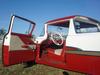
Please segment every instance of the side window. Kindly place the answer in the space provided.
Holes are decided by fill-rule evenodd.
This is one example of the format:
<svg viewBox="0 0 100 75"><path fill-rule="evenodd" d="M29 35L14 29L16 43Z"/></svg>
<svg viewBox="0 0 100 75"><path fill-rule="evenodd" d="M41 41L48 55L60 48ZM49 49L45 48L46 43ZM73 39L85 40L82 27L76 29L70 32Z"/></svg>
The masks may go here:
<svg viewBox="0 0 100 75"><path fill-rule="evenodd" d="M76 33L88 33L99 32L100 31L97 25L89 23L77 21L76 20L74 24L75 24Z"/></svg>

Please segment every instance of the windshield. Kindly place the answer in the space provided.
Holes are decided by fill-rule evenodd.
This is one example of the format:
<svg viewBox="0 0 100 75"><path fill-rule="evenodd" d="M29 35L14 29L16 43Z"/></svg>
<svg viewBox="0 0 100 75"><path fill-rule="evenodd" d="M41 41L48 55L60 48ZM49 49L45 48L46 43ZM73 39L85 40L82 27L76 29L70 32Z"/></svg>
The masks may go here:
<svg viewBox="0 0 100 75"><path fill-rule="evenodd" d="M62 23L56 24L48 25L48 34L57 33L61 34L63 36L64 40L68 34L69 24L69 22L65 22L67 23Z"/></svg>
<svg viewBox="0 0 100 75"><path fill-rule="evenodd" d="M44 28L45 29L44 27L43 29L39 36L42 37L40 36L44 36L45 32Z"/></svg>
<svg viewBox="0 0 100 75"><path fill-rule="evenodd" d="M81 19L77 19L74 21L76 33L87 33L100 32L100 23L92 21L88 19L87 20Z"/></svg>

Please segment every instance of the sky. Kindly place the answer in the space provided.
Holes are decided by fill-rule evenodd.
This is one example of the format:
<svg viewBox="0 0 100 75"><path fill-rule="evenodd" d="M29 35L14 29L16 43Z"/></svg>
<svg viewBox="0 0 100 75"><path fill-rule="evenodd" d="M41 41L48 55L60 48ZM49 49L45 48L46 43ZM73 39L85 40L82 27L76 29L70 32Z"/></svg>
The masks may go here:
<svg viewBox="0 0 100 75"><path fill-rule="evenodd" d="M0 28L4 27L7 31L9 24L11 15L14 14L24 17L33 21L36 23L35 31L34 31L37 37L40 34L44 26L44 23L50 20L67 16L76 15L82 15L91 17L100 21L100 0L0 0ZM20 24L20 28L23 28L22 24L21 26Z"/></svg>

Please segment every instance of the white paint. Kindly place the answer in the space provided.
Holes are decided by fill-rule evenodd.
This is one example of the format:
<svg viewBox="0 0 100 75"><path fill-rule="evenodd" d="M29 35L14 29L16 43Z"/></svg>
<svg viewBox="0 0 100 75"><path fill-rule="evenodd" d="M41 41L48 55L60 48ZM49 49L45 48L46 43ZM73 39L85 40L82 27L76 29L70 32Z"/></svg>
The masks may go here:
<svg viewBox="0 0 100 75"><path fill-rule="evenodd" d="M71 35L75 35L76 33L75 32L73 19L71 19L69 20L70 24L69 22L69 27L68 36Z"/></svg>
<svg viewBox="0 0 100 75"><path fill-rule="evenodd" d="M69 34L68 35L66 39L66 46L68 46L78 48L83 50L84 51L100 51L100 45L99 47L100 43L100 32L88 33L75 33L74 23L73 20L70 20Z"/></svg>
<svg viewBox="0 0 100 75"><path fill-rule="evenodd" d="M100 51L100 33L84 33L84 34L70 35L67 37L66 46L75 47L81 49L85 51Z"/></svg>
<svg viewBox="0 0 100 75"><path fill-rule="evenodd" d="M11 33L14 21L15 16L12 16L10 26L10 28L7 35L5 36L4 41L4 45L9 46L10 46Z"/></svg>
<svg viewBox="0 0 100 75"><path fill-rule="evenodd" d="M55 51L54 49L54 54L59 55L61 55L62 51L62 49L56 49Z"/></svg>
<svg viewBox="0 0 100 75"><path fill-rule="evenodd" d="M4 45L9 46L10 46L10 39L11 35L9 34L7 34L4 39Z"/></svg>

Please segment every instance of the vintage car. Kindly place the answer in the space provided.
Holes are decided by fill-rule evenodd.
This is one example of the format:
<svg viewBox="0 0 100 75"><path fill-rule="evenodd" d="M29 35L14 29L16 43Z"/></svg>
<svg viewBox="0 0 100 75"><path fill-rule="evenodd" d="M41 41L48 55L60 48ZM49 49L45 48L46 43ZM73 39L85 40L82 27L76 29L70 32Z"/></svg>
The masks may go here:
<svg viewBox="0 0 100 75"><path fill-rule="evenodd" d="M67 17L63 18L50 21L45 24L45 30L44 35L43 37L39 37L37 38L38 42L39 43L40 43L44 40L48 38L48 35L50 35L51 39L55 45L59 45L57 46L64 44L65 42L65 46L68 47L77 48L78 50L89 51L100 51L99 41L100 39L100 22L97 21L87 17L81 16L69 16L71 17ZM58 38L60 39L57 39ZM61 41L58 41L59 40Z"/></svg>
<svg viewBox="0 0 100 75"><path fill-rule="evenodd" d="M4 66L8 66L20 63L27 63L34 62L38 64L42 64L47 65L54 67L63 69L68 70L70 70L83 73L86 74L95 75L99 75L100 73L100 45L99 47L100 41L100 22L91 18L83 16L78 15L74 16L70 16L53 20L46 22L42 33L40 36L35 39L32 35L33 29L34 31L35 24L34 22L27 19L23 18L19 16L13 15L11 18L10 24L8 32L5 36L3 43L3 62ZM19 23L15 21L13 21L17 19L16 18L29 23L29 27L25 26L23 26L23 28L22 29L30 29L23 33L21 32L22 30L20 30L20 25L25 25L23 23ZM17 27L16 27L14 22L16 22L16 24L18 27L18 23L19 25L19 29L16 29ZM15 26L15 30L17 30L18 31L13 31L14 27Z"/></svg>

